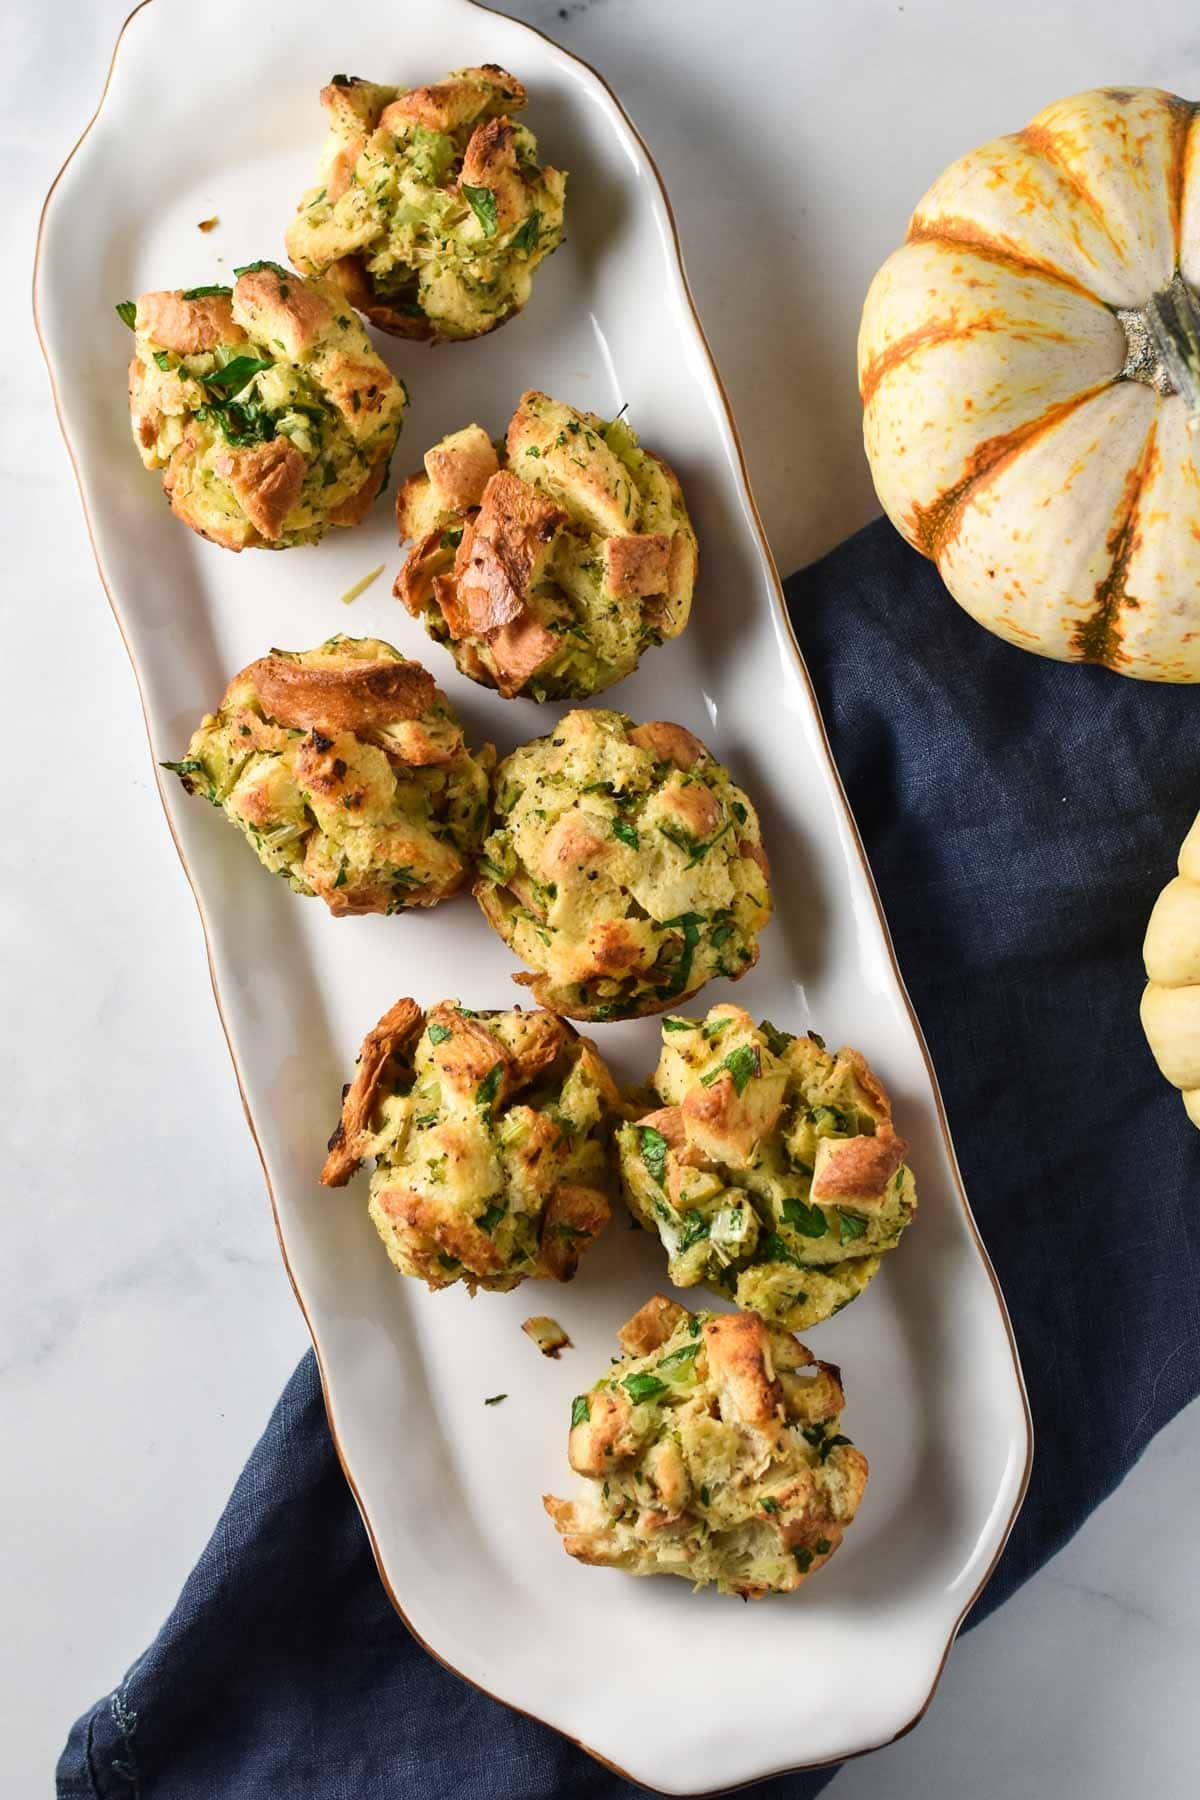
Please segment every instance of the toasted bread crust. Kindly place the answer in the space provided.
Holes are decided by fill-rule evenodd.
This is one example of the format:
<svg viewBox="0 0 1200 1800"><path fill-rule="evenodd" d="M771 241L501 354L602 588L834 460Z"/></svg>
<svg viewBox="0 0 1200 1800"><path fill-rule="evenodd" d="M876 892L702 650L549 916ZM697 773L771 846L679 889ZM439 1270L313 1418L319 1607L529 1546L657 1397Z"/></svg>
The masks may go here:
<svg viewBox="0 0 1200 1800"><path fill-rule="evenodd" d="M481 336L519 312L529 295L533 271L561 239L566 177L559 170L538 168L533 135L511 117L526 106L526 90L517 79L493 64L453 71L445 80L402 91L356 78L328 84L319 95L331 125L317 185L304 195L285 235L288 255L304 273L330 276L355 307L380 329L403 338L455 340ZM386 179L393 172L404 177L401 184Z"/></svg>
<svg viewBox="0 0 1200 1800"><path fill-rule="evenodd" d="M421 1008L410 998L402 998L396 1002L367 1035L360 1049L355 1076L345 1091L341 1114L328 1145L328 1154L319 1179L324 1186L345 1186L360 1165L369 1136L368 1121L375 1104L380 1081L392 1057L410 1049L423 1024Z"/></svg>
<svg viewBox="0 0 1200 1800"><path fill-rule="evenodd" d="M636 1356L643 1356L660 1347L670 1338L685 1316L685 1309L665 1296L655 1295L618 1329L618 1338L627 1353Z"/></svg>
<svg viewBox="0 0 1200 1800"><path fill-rule="evenodd" d="M766 1022L757 1026L746 1009L723 1002L701 1020L677 1016L664 1025L661 1057L649 1086L664 1104L633 1119L617 1133L625 1197L636 1219L663 1242L671 1278L680 1287L703 1285L735 1299L739 1307L789 1329L806 1329L855 1299L877 1272L882 1252L895 1248L918 1207L915 1181L905 1162L907 1146L894 1130L889 1097L859 1052L845 1049L833 1054L814 1033L797 1038Z"/></svg>
<svg viewBox="0 0 1200 1800"><path fill-rule="evenodd" d="M690 733L685 735L689 765L686 775L646 745L659 742L623 715L591 707L563 715L553 733L516 750L497 770L492 826L474 891L484 914L532 971L513 978L530 987L540 1003L571 1018L600 1020L643 1016L681 1004L715 972L736 980L755 963L758 933L771 914L770 899L757 869L740 854L733 833L758 833L752 803ZM662 727L677 750L673 727Z"/></svg>
<svg viewBox="0 0 1200 1800"><path fill-rule="evenodd" d="M909 1145L888 1127L871 1137L857 1136L839 1144L827 1138L818 1147L818 1160L812 1184L813 1198L820 1200L855 1200L860 1203L881 1202L896 1173L905 1161Z"/></svg>
<svg viewBox="0 0 1200 1800"><path fill-rule="evenodd" d="M214 468L227 479L247 518L264 539L275 541L281 536L284 521L298 498L307 466L303 454L285 438L277 438L252 449L218 452L214 458Z"/></svg>
<svg viewBox="0 0 1200 1800"><path fill-rule="evenodd" d="M425 454L425 472L405 479L396 501L400 536L413 545L394 590L411 612L425 615L432 635L449 638L459 668L511 697L525 689L580 696L598 691L635 667L643 646L681 632L690 610L691 584L679 572L695 566L694 537L678 488L666 482L660 462L642 451L628 430L528 389L509 423L501 456L478 424L452 434ZM680 563L673 546L684 538L694 552ZM606 439L610 432L622 449L623 461Z"/></svg>
<svg viewBox="0 0 1200 1800"><path fill-rule="evenodd" d="M437 690L432 677L419 664L402 661L384 661L341 668L307 666L274 654L250 664L230 685L233 691L248 680L254 685L266 710L282 724L303 729L359 730L377 728L396 720L417 719L433 705Z"/></svg>
<svg viewBox="0 0 1200 1800"><path fill-rule="evenodd" d="M677 724L665 721L651 721L634 726L629 735L630 741L645 749L657 760L669 763L684 772L689 772L706 752L703 744L692 732Z"/></svg>
<svg viewBox="0 0 1200 1800"><path fill-rule="evenodd" d="M366 1154L378 1159L371 1183L370 1212L394 1264L437 1290L462 1280L469 1286L509 1290L526 1278L572 1280L581 1257L609 1221L612 1183L611 1128L620 1099L594 1048L553 1014L473 1013L445 1000L423 1012L409 998L397 1002L364 1039L354 1080L348 1085L321 1179L327 1185L344 1185Z"/></svg>
<svg viewBox="0 0 1200 1800"><path fill-rule="evenodd" d="M489 483L499 472L499 461L494 447L483 428L474 424L442 441L425 453L424 463L429 482L436 491L441 504L455 511L481 505ZM398 495L398 519L404 536L404 522L400 514L400 499Z"/></svg>
<svg viewBox="0 0 1200 1800"><path fill-rule="evenodd" d="M643 1575L666 1573L746 1598L793 1591L835 1552L860 1505L868 1475L867 1460L840 1430L844 1396L838 1370L816 1360L803 1344L753 1314L692 1314L660 1294L649 1301L618 1333L625 1354L572 1407L567 1459L583 1484L571 1502L547 1494L542 1501L570 1556L582 1562Z"/></svg>
<svg viewBox="0 0 1200 1800"><path fill-rule="evenodd" d="M128 379L131 427L145 467L160 471L172 509L190 528L226 549L281 548L319 540L329 528L358 524L383 484L402 421L406 394L373 349L358 319L338 302L337 292L268 263L248 266L231 291L173 290L143 294L135 304L135 348Z"/></svg>
<svg viewBox="0 0 1200 1800"><path fill-rule="evenodd" d="M335 917L397 912L438 903L464 887L487 820L487 775L495 752L485 745L476 757L466 748L461 727L425 670L406 661L381 640L337 636L308 652L273 651L233 677L217 710L201 722L177 771L188 792L202 791L245 835L256 856L271 873L285 877L295 892L321 898Z"/></svg>
<svg viewBox="0 0 1200 1800"><path fill-rule="evenodd" d="M239 277L232 292L235 314L246 321L257 337L281 342L291 360L299 360L329 328L333 319L332 309L318 293L294 277L286 277L273 267L262 267Z"/></svg>
<svg viewBox="0 0 1200 1800"><path fill-rule="evenodd" d="M189 300L185 299L183 290L146 292L137 299L136 325L163 348L181 355L208 352L223 344L239 344L246 341L247 334L234 318L232 297L228 294L208 295Z"/></svg>

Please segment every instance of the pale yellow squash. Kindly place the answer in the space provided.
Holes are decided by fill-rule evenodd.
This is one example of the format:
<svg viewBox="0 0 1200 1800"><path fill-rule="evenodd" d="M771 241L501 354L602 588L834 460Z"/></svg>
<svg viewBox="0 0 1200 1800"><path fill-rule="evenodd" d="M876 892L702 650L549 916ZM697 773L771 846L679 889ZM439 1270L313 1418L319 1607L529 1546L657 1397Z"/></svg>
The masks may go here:
<svg viewBox="0 0 1200 1800"><path fill-rule="evenodd" d="M1143 948L1148 984L1143 995L1141 1015L1144 1031L1163 1076L1181 1090L1189 1118L1200 1128L1200 815L1182 844L1178 861L1179 874L1162 890L1150 917Z"/></svg>
<svg viewBox="0 0 1200 1800"><path fill-rule="evenodd" d="M1100 663L1131 677L1176 682L1200 681L1200 198L1200 114L1196 104L1155 89L1103 89L1058 101L1017 134L995 140L957 161L935 182L912 216L907 241L880 269L867 296L858 342L867 452L879 498L898 530L936 564L953 597L982 625L1017 645L1057 659Z"/></svg>

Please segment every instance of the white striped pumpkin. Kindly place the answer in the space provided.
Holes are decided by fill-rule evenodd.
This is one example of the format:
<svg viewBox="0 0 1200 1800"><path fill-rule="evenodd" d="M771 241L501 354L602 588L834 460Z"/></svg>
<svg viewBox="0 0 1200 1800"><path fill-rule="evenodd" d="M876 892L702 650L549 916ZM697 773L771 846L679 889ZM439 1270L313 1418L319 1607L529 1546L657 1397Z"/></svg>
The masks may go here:
<svg viewBox="0 0 1200 1800"><path fill-rule="evenodd" d="M898 530L935 563L954 598L985 627L1015 644L1053 658L1101 663L1131 677L1176 682L1200 681L1200 274L1200 107L1158 89L1091 91L1046 107L1022 132L990 142L950 166L916 207L905 243L878 272L865 303L858 350L866 445L879 498Z"/></svg>
<svg viewBox="0 0 1200 1800"><path fill-rule="evenodd" d="M1179 872L1159 894L1148 925L1143 950L1148 983L1142 998L1141 1019L1147 1039L1164 1078L1181 1089L1189 1119L1200 1128L1200 815L1182 844L1178 861Z"/></svg>

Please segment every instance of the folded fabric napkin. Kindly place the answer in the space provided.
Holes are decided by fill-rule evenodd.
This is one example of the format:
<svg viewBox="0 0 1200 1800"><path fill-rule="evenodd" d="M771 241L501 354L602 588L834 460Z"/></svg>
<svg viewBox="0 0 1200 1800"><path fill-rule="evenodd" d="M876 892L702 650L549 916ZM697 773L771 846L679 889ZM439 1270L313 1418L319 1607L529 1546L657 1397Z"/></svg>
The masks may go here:
<svg viewBox="0 0 1200 1800"><path fill-rule="evenodd" d="M1147 915L1200 800L1196 758L1198 694L1041 660L990 638L950 601L935 571L880 521L788 584L789 605L893 931L899 959L938 1069L968 1192L1007 1297L1029 1386L1038 1444L1031 1491L1006 1552L971 1621L976 1623L1058 1550L1200 1384L1200 1137L1157 1072L1139 1030L1140 946ZM284 1794L380 1800L628 1800L641 1793L546 1728L506 1710L447 1672L408 1635L386 1599L330 1442L311 1353L293 1376L170 1620L119 1686L75 1724L58 1768L59 1796L153 1800L276 1800ZM765 1800L809 1800L834 1771L771 1779L755 1790Z"/></svg>

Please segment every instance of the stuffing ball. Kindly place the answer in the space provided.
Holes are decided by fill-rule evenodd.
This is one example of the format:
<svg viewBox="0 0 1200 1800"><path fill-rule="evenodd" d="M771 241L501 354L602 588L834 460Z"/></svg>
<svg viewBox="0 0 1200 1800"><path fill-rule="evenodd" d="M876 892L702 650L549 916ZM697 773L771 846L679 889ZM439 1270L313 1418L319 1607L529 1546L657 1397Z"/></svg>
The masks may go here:
<svg viewBox="0 0 1200 1800"><path fill-rule="evenodd" d="M522 396L503 443L494 447L478 424L449 435L425 455L425 474L409 477L396 497L400 537L413 543L394 591L437 641L446 644L461 672L509 697L525 692L537 699L591 696L634 671L644 648L680 635L688 621L697 566L696 541L678 481L664 462L639 446L636 435L622 420L606 421L530 390Z"/></svg>
<svg viewBox="0 0 1200 1800"><path fill-rule="evenodd" d="M584 1252L608 1222L615 1179L611 1159L611 1125L624 1110L611 1076L593 1045L562 1020L543 1011L475 1012L445 1000L424 1013L412 999L400 1000L363 1042L354 1081L348 1087L321 1179L327 1186L344 1186L367 1154L377 1159L370 1183L370 1215L395 1267L436 1291L462 1281L469 1289L510 1290L529 1278L572 1279Z"/></svg>
<svg viewBox="0 0 1200 1800"><path fill-rule="evenodd" d="M288 254L299 269L336 281L350 303L382 331L409 338L470 339L497 328L527 303L535 269L561 242L566 174L538 167L536 138L507 115L525 108L527 92L519 81L495 65L457 70L435 85L405 90L338 74L320 93L331 126L316 187L305 194L286 236Z"/></svg>
<svg viewBox="0 0 1200 1800"><path fill-rule="evenodd" d="M374 351L358 318L335 286L303 279L271 262L259 262L239 271L235 286L149 292L117 309L136 332L128 383L133 436L146 468L163 471L162 484L175 515L196 532L226 549L281 548L318 541L330 527L357 525L384 487L407 400L406 390Z"/></svg>
<svg viewBox="0 0 1200 1800"><path fill-rule="evenodd" d="M663 1296L655 1296L618 1333L625 1354L572 1408L568 1455L572 1469L586 1480L576 1500L543 1499L568 1553L582 1562L642 1575L669 1574L748 1599L795 1589L834 1553L857 1510L869 1475L866 1457L838 1430L844 1398L838 1368L815 1360L804 1345L755 1314L693 1314Z"/></svg>
<svg viewBox="0 0 1200 1800"><path fill-rule="evenodd" d="M806 1329L841 1309L860 1293L878 1270L881 1253L895 1247L918 1205L913 1174L904 1162L907 1146L894 1132L889 1098L861 1054L849 1048L832 1055L815 1034L795 1038L731 1005L717 1005L701 1020L672 1016L663 1020L661 1058L651 1081L662 1107L621 1128L619 1152L624 1192L633 1215L663 1241L672 1282L679 1287L705 1286L789 1329Z"/></svg>
<svg viewBox="0 0 1200 1800"><path fill-rule="evenodd" d="M486 823L490 744L474 757L466 748L458 721L429 674L383 641L336 636L310 652L273 651L233 677L216 713L203 719L183 760L162 765L179 775L187 792L203 794L244 833L262 864L299 894L319 896L334 915L394 912L433 905L464 887Z"/></svg>
<svg viewBox="0 0 1200 1800"><path fill-rule="evenodd" d="M757 961L759 932L771 914L767 865L755 809L725 769L687 729L664 721L638 725L614 710L572 710L551 734L516 750L495 770L492 831L484 844L474 893L490 923L534 973L515 976L542 1005L567 1016L598 1021L654 1013L697 990L715 974L737 979Z"/></svg>

